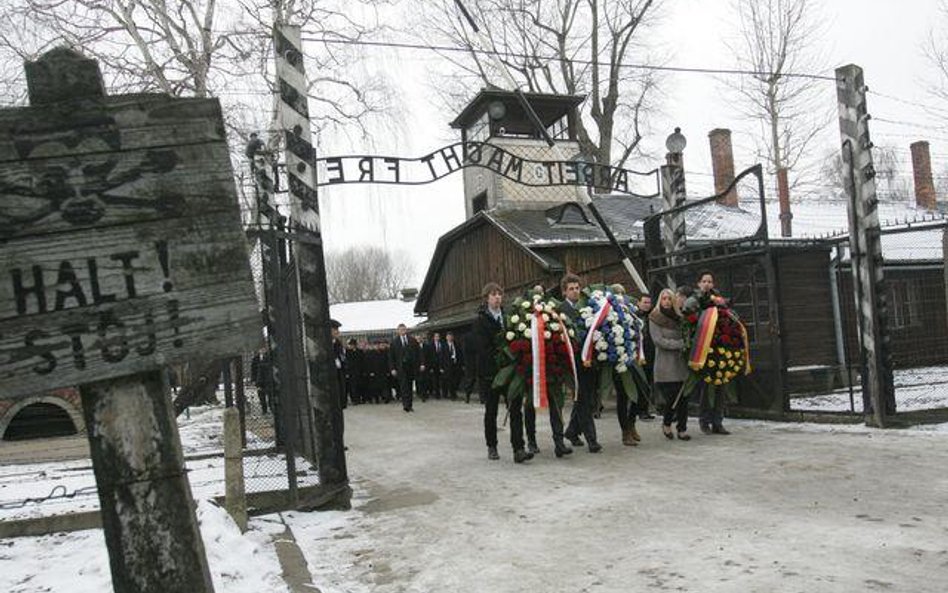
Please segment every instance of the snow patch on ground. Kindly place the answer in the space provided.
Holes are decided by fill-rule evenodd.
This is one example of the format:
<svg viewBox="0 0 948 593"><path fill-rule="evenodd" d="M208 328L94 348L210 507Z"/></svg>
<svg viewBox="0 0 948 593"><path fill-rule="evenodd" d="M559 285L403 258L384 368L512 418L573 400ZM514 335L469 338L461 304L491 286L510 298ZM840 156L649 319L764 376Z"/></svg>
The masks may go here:
<svg viewBox="0 0 948 593"><path fill-rule="evenodd" d="M899 369L894 372L894 383L896 391L896 410L901 411L908 411L943 408L948 408L948 366L934 366L910 369ZM791 399L791 409L801 411L824 411L847 412L851 410L849 389L839 389L829 393ZM853 398L854 408L857 413L862 413L862 387L856 384L853 388Z"/></svg>
<svg viewBox="0 0 948 593"><path fill-rule="evenodd" d="M72 593L99 593L112 590L108 556L102 530L88 530L74 533L61 533L40 537L26 537L0 540L0 591L11 593L37 593L65 591ZM224 593L284 593L289 591L281 576L281 568L270 538L272 530L265 522L252 520L247 533L242 534L224 510L205 501L199 501L197 514L215 590Z"/></svg>

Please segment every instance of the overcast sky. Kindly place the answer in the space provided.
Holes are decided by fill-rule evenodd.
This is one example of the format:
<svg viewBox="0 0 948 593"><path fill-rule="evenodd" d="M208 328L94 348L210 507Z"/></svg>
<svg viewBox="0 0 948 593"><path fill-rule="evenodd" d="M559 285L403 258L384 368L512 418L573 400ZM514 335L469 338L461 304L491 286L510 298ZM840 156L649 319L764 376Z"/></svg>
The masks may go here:
<svg viewBox="0 0 948 593"><path fill-rule="evenodd" d="M922 44L938 17L938 0L823 0L819 4L825 20L826 33L818 49L830 66L823 74L831 76L836 66L854 63L863 67L870 94L871 132L876 145L894 145L905 160L904 173L909 176L908 144L918 139L930 140L935 174L948 168L948 130L927 130L922 126L937 125L920 105L941 106L925 90L935 78L923 55ZM439 236L463 221L464 213L460 173L430 185L406 187L353 185L323 191L324 231L329 251L361 243L408 251L414 263L418 286L423 279ZM676 72L665 78L663 110L655 119L645 145L651 158L627 164L630 169L649 170L659 165L664 155L664 138L678 125L688 139L685 157L690 195L709 195L710 167L707 132L720 126L732 129L737 171L755 164L753 133L760 125L746 120L722 90L721 77ZM432 99L427 71L448 67L435 56L423 51L368 48L374 67L387 75L394 74L405 112L392 125L401 132L391 135L382 129L375 137L375 146L323 147L325 157L334 151L418 157L460 138L447 124L456 114L440 112ZM655 33L655 42L668 56L669 65L688 67L729 68L735 65L725 42L735 31L729 0L676 0L666 2L666 15ZM840 143L834 115L817 150L826 154ZM835 88L832 81L824 82L826 101L835 114ZM879 118L903 123L881 122ZM479 89L471 88L472 98Z"/></svg>

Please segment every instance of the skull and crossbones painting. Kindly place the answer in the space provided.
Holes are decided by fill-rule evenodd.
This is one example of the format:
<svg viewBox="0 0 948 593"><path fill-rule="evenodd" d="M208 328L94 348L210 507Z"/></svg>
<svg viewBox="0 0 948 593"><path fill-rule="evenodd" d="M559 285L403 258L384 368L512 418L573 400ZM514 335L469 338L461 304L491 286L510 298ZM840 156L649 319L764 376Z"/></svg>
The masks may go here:
<svg viewBox="0 0 948 593"><path fill-rule="evenodd" d="M152 213L162 218L183 214L184 198L180 194L167 193L157 196L152 192L136 191L132 184L148 176L168 173L178 165L179 159L172 149L155 149L123 153L121 133L113 117L101 112L79 118L80 126L59 126L47 121L41 129L32 122L30 129L14 130L13 144L20 161L0 167L0 241L20 234L31 227L43 225L86 227L93 225L109 215L110 210L127 209Z"/></svg>

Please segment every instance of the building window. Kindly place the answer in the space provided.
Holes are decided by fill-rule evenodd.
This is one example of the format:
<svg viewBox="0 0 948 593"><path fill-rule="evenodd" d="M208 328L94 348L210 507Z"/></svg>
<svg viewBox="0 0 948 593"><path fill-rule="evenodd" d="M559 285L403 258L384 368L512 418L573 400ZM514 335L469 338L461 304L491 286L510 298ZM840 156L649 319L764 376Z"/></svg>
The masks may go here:
<svg viewBox="0 0 948 593"><path fill-rule="evenodd" d="M890 326L895 329L914 327L921 325L920 302L921 292L918 279L894 279L889 281L889 297L891 316Z"/></svg>
<svg viewBox="0 0 948 593"><path fill-rule="evenodd" d="M487 192L482 192L475 196L472 201L472 215L487 209Z"/></svg>

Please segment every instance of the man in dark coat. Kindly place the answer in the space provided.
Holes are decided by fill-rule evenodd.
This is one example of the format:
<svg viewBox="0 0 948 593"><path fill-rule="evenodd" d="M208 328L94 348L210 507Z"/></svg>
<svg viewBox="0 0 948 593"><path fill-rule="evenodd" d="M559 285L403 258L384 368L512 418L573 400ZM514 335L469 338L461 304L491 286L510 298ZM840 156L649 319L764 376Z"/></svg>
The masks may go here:
<svg viewBox="0 0 948 593"><path fill-rule="evenodd" d="M463 371L462 383L461 387L465 393L465 399L466 403L470 403L471 394L477 387L477 379L478 373L477 369L476 344L475 336L473 332L469 332L462 337L461 356ZM483 405L485 402L482 400L479 402Z"/></svg>
<svg viewBox="0 0 948 593"><path fill-rule="evenodd" d="M346 352L347 369L346 379L346 383L349 393L349 398L354 405L368 402L367 389L367 380L365 358L365 351L358 344L355 338L351 338L347 341Z"/></svg>
<svg viewBox="0 0 948 593"><path fill-rule="evenodd" d="M593 368L584 366L581 359L581 344L574 353L578 377L579 389L573 407L569 423L564 433L565 437L575 446L580 447L587 443L590 453L597 453L603 450L597 439L592 407L596 399L597 377ZM561 289L564 299L558 308L571 318L575 327L579 327L583 322L579 310L579 298L581 291L581 279L574 274L568 273L561 280ZM584 435L588 443L582 441L580 434Z"/></svg>
<svg viewBox="0 0 948 593"><path fill-rule="evenodd" d="M425 369L424 373L426 377L426 391L428 395L439 399L442 397L441 376L440 359L442 346L440 333L434 332L429 340L424 343L422 353L422 359Z"/></svg>
<svg viewBox="0 0 948 593"><path fill-rule="evenodd" d="M397 329L397 334L391 342L389 349L389 367L391 375L397 380L399 395L405 412L413 412L413 384L417 377L420 366L420 349L418 343L413 337L409 336L405 324L398 324Z"/></svg>
<svg viewBox="0 0 948 593"><path fill-rule="evenodd" d="M484 302L476 312L472 330L475 337L479 390L485 403L484 428L489 460L499 460L497 448L497 418L499 407L500 393L491 387L498 369L496 359L500 337L504 329L504 323L502 310L503 290L497 283L489 282L482 291ZM508 403L512 449L515 463L521 463L533 458L533 454L525 450L523 416L523 401Z"/></svg>
<svg viewBox="0 0 948 593"><path fill-rule="evenodd" d="M457 398L457 391L463 363L461 350L455 342L453 332L447 332L445 336L446 340L440 351L439 366L441 381L442 397L453 400Z"/></svg>
<svg viewBox="0 0 948 593"><path fill-rule="evenodd" d="M251 378L257 389L258 400L261 408L261 414L265 415L268 414L269 404L271 400L273 388L273 380L271 358L269 351L265 348L261 348L254 356L251 362Z"/></svg>
<svg viewBox="0 0 948 593"><path fill-rule="evenodd" d="M636 303L636 316L641 322L641 332L645 361L642 367L647 381L647 385L651 386L653 383L653 374L655 355L655 344L650 335L648 319L653 306L651 295L643 294L638 299ZM654 419L654 415L650 412L648 399L639 403L639 418L643 420L649 420Z"/></svg>
<svg viewBox="0 0 948 593"><path fill-rule="evenodd" d="M331 327L333 358L336 371L336 378L339 389L340 405L344 410L347 406L347 390L348 390L346 378L347 370L346 350L340 338L340 331L341 323L331 318L330 323Z"/></svg>

